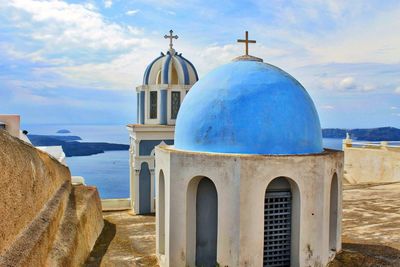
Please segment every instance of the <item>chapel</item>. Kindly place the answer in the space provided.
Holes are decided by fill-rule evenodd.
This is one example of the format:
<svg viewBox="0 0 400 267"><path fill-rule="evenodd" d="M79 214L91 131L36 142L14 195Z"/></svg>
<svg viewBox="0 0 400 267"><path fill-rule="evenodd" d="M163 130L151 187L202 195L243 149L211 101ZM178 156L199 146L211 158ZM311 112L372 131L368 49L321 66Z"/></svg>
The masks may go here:
<svg viewBox="0 0 400 267"><path fill-rule="evenodd" d="M198 79L198 74L193 64L174 49L172 40L179 38L170 30L169 34L163 37L170 40L169 47L166 53L162 53L150 63L145 70L142 84L136 87L137 97L137 123L128 125L127 127L130 137L130 192L131 206L135 214L146 214L155 212L155 171L154 147L160 144L174 145L174 137L175 123L181 103L192 86Z"/></svg>
<svg viewBox="0 0 400 267"><path fill-rule="evenodd" d="M291 75L279 68L248 54L248 44L255 41L249 40L246 31L246 40L239 40L246 44L246 53L208 73L193 86L181 105L176 121L174 145L160 145L156 147L155 158L156 182L156 254L162 267L199 266L326 266L341 248L341 220L343 160L343 152L323 148L321 128L317 111L311 98L303 86Z"/></svg>

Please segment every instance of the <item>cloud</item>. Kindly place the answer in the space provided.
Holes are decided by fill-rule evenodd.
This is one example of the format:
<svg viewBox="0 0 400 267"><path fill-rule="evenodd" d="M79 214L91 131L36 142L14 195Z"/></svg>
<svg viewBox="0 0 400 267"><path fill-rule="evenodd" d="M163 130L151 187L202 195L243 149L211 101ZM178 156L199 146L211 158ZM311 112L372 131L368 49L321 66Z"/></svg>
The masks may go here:
<svg viewBox="0 0 400 267"><path fill-rule="evenodd" d="M9 57L13 58L14 59L23 59L28 60L32 62L36 62L45 61L45 59L41 56L39 51L30 52L26 52L20 51L13 46L15 45L8 43L0 43L0 48L3 53Z"/></svg>
<svg viewBox="0 0 400 267"><path fill-rule="evenodd" d="M112 6L113 2L112 0L104 0L104 7L106 8L110 8Z"/></svg>
<svg viewBox="0 0 400 267"><path fill-rule="evenodd" d="M136 10L128 10L125 14L129 16L132 16L136 14L141 10L138 9L134 9Z"/></svg>
<svg viewBox="0 0 400 267"><path fill-rule="evenodd" d="M36 103L48 103L45 94L37 93L39 89L55 95L63 94L62 88L75 91L70 99L81 98L80 91L90 91L86 96L102 93L108 93L106 102L113 107L109 95L134 93L134 87L140 85L145 67L157 56L160 50L165 51L169 44L162 37L167 29L176 28L179 39L174 47L195 65L201 78L210 70L244 53L243 44L236 44L235 40L242 37L244 30L249 30L251 39L256 39L257 43L250 46L250 53L289 72L305 86L322 113L341 124L344 112L354 112L354 118L345 121L350 125L363 117L365 124L379 120L372 114L379 114L391 124L398 124L398 117L386 116L399 111L387 109L397 105L393 96L400 83L400 64L397 59L400 52L400 35L393 34L400 16L400 2L392 0L384 3L378 0L364 1L326 0L259 1L254 0L244 3L237 1L157 0L117 1L103 0L99 1L39 0L10 0L0 3L0 59L0 89L6 85L17 90L32 89ZM373 103L375 108L371 111L364 108ZM142 15L140 21L134 16Z"/></svg>
<svg viewBox="0 0 400 267"><path fill-rule="evenodd" d="M339 82L339 88L345 90L351 90L356 88L356 85L353 77L347 77L343 79Z"/></svg>
<svg viewBox="0 0 400 267"><path fill-rule="evenodd" d="M225 45L213 44L201 49L202 48L195 48L196 53L190 52L192 49L188 46L184 47L186 51L190 51L189 58L196 59L197 61L196 67L201 73L205 73L218 66L229 62L233 59L239 56L244 54L244 45L236 43L234 44L227 44ZM257 43L251 46L250 53L251 55L255 55L264 59L268 59L272 57L279 57L284 56L287 52L283 49L273 48L262 45Z"/></svg>
<svg viewBox="0 0 400 267"><path fill-rule="evenodd" d="M261 36L265 35L266 39L280 42L286 46L290 44L303 49L307 55L308 64L317 64L325 62L366 62L397 63L400 52L400 35L393 35L393 29L398 28L398 22L396 18L400 17L400 2L388 1L383 4L375 0L365 1L316 0L280 1L261 1L253 0L253 4L258 7L259 12L264 16L271 18L272 23L264 24L259 23L257 35ZM259 18L255 17L253 23L257 25Z"/></svg>
<svg viewBox="0 0 400 267"><path fill-rule="evenodd" d="M44 70L46 72L53 73L71 87L76 88L82 87L103 90L114 90L118 91L125 90L132 90L141 83L145 68L155 57L154 52L150 50L138 50L134 49L128 53L122 54L109 62L97 63L88 63L70 66L50 67Z"/></svg>
<svg viewBox="0 0 400 267"><path fill-rule="evenodd" d="M175 16L176 14L177 13L171 10L166 10L165 12L170 15Z"/></svg>
<svg viewBox="0 0 400 267"><path fill-rule="evenodd" d="M393 63L398 62L394 56L400 54L400 36L392 34L392 29L398 27L398 22L395 18L400 17L400 9L398 6L388 10L379 10L367 12L364 14L374 14L370 19L368 16L356 16L356 19L348 23L351 16L347 17L335 22L337 30L329 31L329 35L321 36L315 40L315 43L308 46L314 57L324 61L347 62L361 62L365 61L386 63L392 62Z"/></svg>
<svg viewBox="0 0 400 267"><path fill-rule="evenodd" d="M375 90L375 86L374 86L370 84L364 84L360 82L356 81L357 80L353 77L350 76L342 78L340 77L326 78L322 78L320 84L321 82L321 87L325 89L346 92L369 92Z"/></svg>
<svg viewBox="0 0 400 267"><path fill-rule="evenodd" d="M400 94L400 86L398 86L394 91L395 94Z"/></svg>
<svg viewBox="0 0 400 267"><path fill-rule="evenodd" d="M21 29L35 41L44 43L46 50L50 50L54 53L62 51L75 51L80 48L95 49L120 50L129 48L133 46L143 46L146 40L145 38L139 38L135 36L139 31L131 31L130 28L122 26L119 24L107 21L100 13L84 4L72 4L62 1L51 1L13 0L8 3L14 14L11 18L15 24L24 21L30 22L28 25Z"/></svg>
<svg viewBox="0 0 400 267"><path fill-rule="evenodd" d="M331 105L324 105L320 106L320 108L324 109L329 110L335 109L335 107Z"/></svg>
<svg viewBox="0 0 400 267"><path fill-rule="evenodd" d="M5 38L0 41L0 57L9 61L8 65L17 65L21 71L21 65L26 73L17 77L0 77L3 83L13 84L19 88L37 88L41 86L50 90L54 88L68 86L72 88L90 87L94 89L117 90L132 88L133 79L141 80L139 76L131 73L140 73L152 58L146 57L147 51L154 50L154 43L146 37L142 37L143 31L138 27L114 23L109 21L91 6L84 4L72 4L62 1L49 1L13 0L8 3L10 25L17 34L12 35L10 40L16 39L11 43ZM14 26L21 22L28 22L21 27ZM122 61L121 58L130 58L131 62ZM136 57L132 60L132 53L136 53ZM35 44L33 47L23 44ZM140 68L140 72L134 71Z"/></svg>
<svg viewBox="0 0 400 267"><path fill-rule="evenodd" d="M393 106L389 108L392 110L397 110L399 108L397 107Z"/></svg>
<svg viewBox="0 0 400 267"><path fill-rule="evenodd" d="M188 0L187 1L169 0L139 0L136 2L142 2L148 5L150 5L156 7L176 7L181 6L185 4L189 4L189 5L193 4L193 2Z"/></svg>
<svg viewBox="0 0 400 267"><path fill-rule="evenodd" d="M371 85L367 85L356 82L357 81L353 78L355 77L346 77L339 81L339 82L338 86L340 90L349 90L362 91L366 92L371 91L375 89L375 87Z"/></svg>

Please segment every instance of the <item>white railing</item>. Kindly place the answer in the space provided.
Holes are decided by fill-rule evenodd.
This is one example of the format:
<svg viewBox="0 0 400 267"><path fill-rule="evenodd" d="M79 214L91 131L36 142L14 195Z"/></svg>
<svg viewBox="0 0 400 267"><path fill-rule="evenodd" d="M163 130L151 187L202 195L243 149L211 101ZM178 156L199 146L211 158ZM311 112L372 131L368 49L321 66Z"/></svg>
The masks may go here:
<svg viewBox="0 0 400 267"><path fill-rule="evenodd" d="M350 139L344 139L343 141L343 145L346 147L350 147L369 148L391 148L400 149L400 141L354 141Z"/></svg>

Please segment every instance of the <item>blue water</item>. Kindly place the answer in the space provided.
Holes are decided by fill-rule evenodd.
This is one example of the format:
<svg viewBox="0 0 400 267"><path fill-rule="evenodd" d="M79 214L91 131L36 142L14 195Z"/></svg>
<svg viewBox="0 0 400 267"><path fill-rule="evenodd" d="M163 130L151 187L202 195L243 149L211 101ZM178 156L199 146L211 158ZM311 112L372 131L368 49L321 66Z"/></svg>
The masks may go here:
<svg viewBox="0 0 400 267"><path fill-rule="evenodd" d="M84 176L86 185L93 185L97 186L101 198L129 198L129 151L109 151L102 154L98 154L90 156L72 157L67 158L67 163L71 171L72 175Z"/></svg>
<svg viewBox="0 0 400 267"><path fill-rule="evenodd" d="M85 142L105 142L125 144L129 144L129 137L128 132L125 125L23 125L21 129L28 130L29 134L33 134L54 135L58 130L62 129L66 129L71 131L71 133L59 135L77 135L81 137Z"/></svg>
<svg viewBox="0 0 400 267"><path fill-rule="evenodd" d="M101 198L129 198L129 151L109 151L102 154L87 156L71 157L67 158L67 163L71 171L72 175L83 176L87 185L92 185L97 186ZM28 130L30 134L37 134L54 135L59 129L69 129L71 133L62 135L76 135L81 137L83 142L108 142L125 144L129 144L129 135L124 125L24 125L22 128ZM342 139L323 139L324 147L340 150L342 145Z"/></svg>
<svg viewBox="0 0 400 267"><path fill-rule="evenodd" d="M101 198L129 198L129 151L108 151L104 153L88 156L68 157L66 160L72 175L77 176L83 176L87 185L93 185L98 188ZM129 144L129 134L124 125L24 125L22 128L28 130L30 134L56 135L56 132L61 129L69 129L71 133L59 135L76 135L81 137L83 142L107 142L125 144Z"/></svg>
<svg viewBox="0 0 400 267"><path fill-rule="evenodd" d="M342 143L343 139L329 138L324 138L323 140L323 144L324 148L336 149L337 150L342 150Z"/></svg>

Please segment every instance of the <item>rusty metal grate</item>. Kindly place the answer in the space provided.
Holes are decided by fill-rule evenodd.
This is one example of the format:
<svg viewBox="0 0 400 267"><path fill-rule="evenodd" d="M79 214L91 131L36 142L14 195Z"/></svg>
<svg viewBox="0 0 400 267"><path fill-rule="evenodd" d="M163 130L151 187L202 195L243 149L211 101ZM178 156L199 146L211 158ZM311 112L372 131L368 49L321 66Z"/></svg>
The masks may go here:
<svg viewBox="0 0 400 267"><path fill-rule="evenodd" d="M291 234L291 191L282 191L276 192L272 191L266 193L265 199L264 216L264 254L263 265L270 267L283 267L290 266Z"/></svg>

